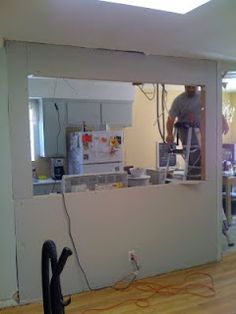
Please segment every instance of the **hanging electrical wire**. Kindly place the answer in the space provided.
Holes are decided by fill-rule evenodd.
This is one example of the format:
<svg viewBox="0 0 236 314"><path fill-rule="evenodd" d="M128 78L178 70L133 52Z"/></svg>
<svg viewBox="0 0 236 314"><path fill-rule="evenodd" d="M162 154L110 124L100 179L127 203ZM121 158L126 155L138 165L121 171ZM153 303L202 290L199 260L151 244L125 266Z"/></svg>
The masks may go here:
<svg viewBox="0 0 236 314"><path fill-rule="evenodd" d="M152 92L148 92L144 91L143 87L143 83L142 85L138 84L137 85L140 90L145 96L149 101L155 100L154 99L156 95L156 88L155 84L151 84L153 85L153 90ZM151 96L150 96L147 94L151 94Z"/></svg>
<svg viewBox="0 0 236 314"><path fill-rule="evenodd" d="M159 85L157 84L156 88L157 92L156 101L156 105L157 119L156 121L159 133L164 143L164 141L165 141L163 133L161 129L160 120L161 114L159 112Z"/></svg>
<svg viewBox="0 0 236 314"><path fill-rule="evenodd" d="M159 94L160 94L159 86L157 83L156 92L157 90L156 102L156 108L157 116L154 125L157 124L158 130L159 133L163 142L165 143L166 133L165 134L166 122L166 118L165 113L168 113L167 102L167 95L168 95L167 91L165 87L165 84L161 84L161 112L160 109L160 98Z"/></svg>
<svg viewBox="0 0 236 314"><path fill-rule="evenodd" d="M151 92L151 96L149 96L150 92L144 91L143 84L141 83L134 83L133 85L137 86L141 92L145 95L146 98L150 101L154 100L156 98L157 115L157 119L156 121L158 129L159 132L163 142L165 142L165 110L167 110L166 105L167 92L164 84L160 84L162 85L162 89L161 106L162 110L160 114L159 107L159 89L158 84L152 84L153 86L153 91ZM160 119L162 116L162 126L160 120Z"/></svg>
<svg viewBox="0 0 236 314"><path fill-rule="evenodd" d="M163 142L165 142L165 110L167 110L166 105L167 92L164 84L160 84L162 85L162 88L161 107L162 109L160 114L159 105L159 89L158 84L152 84L153 86L153 90L151 93L144 90L143 85L142 83L134 83L133 85L137 86L141 92L145 95L146 98L150 101L154 100L156 98L157 115L157 119L156 121L158 129L159 132ZM160 122L160 118L162 118L162 123ZM151 94L151 96L148 95Z"/></svg>
<svg viewBox="0 0 236 314"><path fill-rule="evenodd" d="M54 106L57 113L58 127L58 131L56 137L56 156L60 155L59 154L59 137L61 133L62 127L61 128L60 113L59 108L57 104L58 103L54 103ZM57 179L55 177L54 182L51 192L52 194L54 191Z"/></svg>
<svg viewBox="0 0 236 314"><path fill-rule="evenodd" d="M162 122L163 132L164 142L166 137L165 132L166 128L165 127L165 112L166 106L167 92L165 88L165 84L161 84L162 88L162 103L161 101L162 109Z"/></svg>
<svg viewBox="0 0 236 314"><path fill-rule="evenodd" d="M58 132L56 136L56 155L60 154L59 153L59 137L62 129L61 125L60 116L60 112L57 104L55 102L54 105L57 113L58 127Z"/></svg>

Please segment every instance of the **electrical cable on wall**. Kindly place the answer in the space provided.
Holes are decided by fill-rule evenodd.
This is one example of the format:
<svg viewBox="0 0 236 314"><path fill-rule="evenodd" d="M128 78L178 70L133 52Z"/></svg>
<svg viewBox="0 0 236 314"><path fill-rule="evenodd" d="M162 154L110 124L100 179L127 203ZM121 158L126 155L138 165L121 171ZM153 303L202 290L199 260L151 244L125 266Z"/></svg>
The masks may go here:
<svg viewBox="0 0 236 314"><path fill-rule="evenodd" d="M59 108L57 104L58 103L54 103L54 106L57 113L58 127L58 132L56 136L56 154L58 157L59 153L59 138L61 131L61 130L60 113ZM57 78L55 81L53 95L53 99L56 98L56 91L58 82Z"/></svg>
<svg viewBox="0 0 236 314"><path fill-rule="evenodd" d="M96 289L92 288L90 284L87 276L84 270L80 261L79 255L76 247L74 239L72 234L71 221L70 215L69 215L66 202L65 195L66 194L62 193L63 207L64 211L66 215L68 227L68 232L69 236L75 255L78 266L82 273L85 280L87 286L90 291L96 291ZM139 274L140 267L137 260L137 258L135 255L131 258L131 262L134 268L134 271L130 272L114 284L109 287L112 288L116 290L124 290L130 287L130 286L137 278L138 272Z"/></svg>
<svg viewBox="0 0 236 314"><path fill-rule="evenodd" d="M56 136L56 154L58 157L59 153L59 138L61 131L62 127L61 129L60 115L60 112L57 104L55 103L54 105L57 112L58 128L58 132Z"/></svg>
<svg viewBox="0 0 236 314"><path fill-rule="evenodd" d="M59 154L59 138L61 131L62 127L61 129L60 114L60 113L58 105L55 103L54 102L54 106L57 113L58 127L58 131L56 137L56 156L60 155ZM53 193L55 188L56 183L56 179L55 177L53 186L51 192L52 193Z"/></svg>
<svg viewBox="0 0 236 314"><path fill-rule="evenodd" d="M64 210L64 211L66 215L68 226L68 232L71 242L75 255L77 263L82 273L85 280L87 286L90 291L94 291L97 289L93 289L90 284L86 274L84 270L80 261L80 260L77 249L76 248L74 240L72 235L71 224L71 219L67 209L67 207L64 193L62 193L63 206Z"/></svg>

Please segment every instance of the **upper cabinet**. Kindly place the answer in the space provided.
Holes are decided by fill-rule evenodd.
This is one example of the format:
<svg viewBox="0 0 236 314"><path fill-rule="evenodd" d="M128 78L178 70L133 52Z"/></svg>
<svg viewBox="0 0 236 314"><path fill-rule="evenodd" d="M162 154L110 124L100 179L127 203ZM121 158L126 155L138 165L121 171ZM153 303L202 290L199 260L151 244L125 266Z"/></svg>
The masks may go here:
<svg viewBox="0 0 236 314"><path fill-rule="evenodd" d="M73 101L75 102L68 101L67 103L68 117L68 124L71 125L81 124L84 122L87 124L96 124L96 125L101 123L101 107L100 103L85 101Z"/></svg>
<svg viewBox="0 0 236 314"><path fill-rule="evenodd" d="M132 126L132 103L123 101L124 102L117 102L113 101L115 102L106 102L102 103L101 112L102 119L102 123L107 124L111 127L125 127Z"/></svg>
<svg viewBox="0 0 236 314"><path fill-rule="evenodd" d="M107 101L95 102L91 102L80 101L76 102L67 102L68 121L68 125L82 124L84 121L86 125L103 125L107 124L110 127L121 127L119 128L127 127L132 125L132 103L123 101L113 101L105 102Z"/></svg>

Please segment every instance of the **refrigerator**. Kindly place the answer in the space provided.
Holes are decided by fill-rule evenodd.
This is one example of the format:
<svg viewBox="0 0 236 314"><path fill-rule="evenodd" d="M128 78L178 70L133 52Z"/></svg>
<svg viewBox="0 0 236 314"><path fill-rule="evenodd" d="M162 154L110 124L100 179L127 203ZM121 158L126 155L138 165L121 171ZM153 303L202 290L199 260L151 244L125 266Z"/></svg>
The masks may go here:
<svg viewBox="0 0 236 314"><path fill-rule="evenodd" d="M74 174L99 173L110 172L118 172L123 171L123 131L92 131L90 132L69 132L67 139L67 151L68 173L69 175Z"/></svg>

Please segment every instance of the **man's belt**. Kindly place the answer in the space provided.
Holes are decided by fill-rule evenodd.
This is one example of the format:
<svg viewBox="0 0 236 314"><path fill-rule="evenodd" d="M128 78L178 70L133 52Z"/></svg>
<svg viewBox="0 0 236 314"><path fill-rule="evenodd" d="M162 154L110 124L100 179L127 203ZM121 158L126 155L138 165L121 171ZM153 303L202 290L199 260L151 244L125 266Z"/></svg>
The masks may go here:
<svg viewBox="0 0 236 314"><path fill-rule="evenodd" d="M180 129L180 128L184 129L195 128L199 128L200 126L198 122L176 122L174 125L175 128Z"/></svg>

